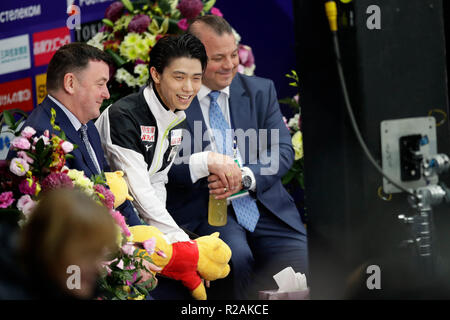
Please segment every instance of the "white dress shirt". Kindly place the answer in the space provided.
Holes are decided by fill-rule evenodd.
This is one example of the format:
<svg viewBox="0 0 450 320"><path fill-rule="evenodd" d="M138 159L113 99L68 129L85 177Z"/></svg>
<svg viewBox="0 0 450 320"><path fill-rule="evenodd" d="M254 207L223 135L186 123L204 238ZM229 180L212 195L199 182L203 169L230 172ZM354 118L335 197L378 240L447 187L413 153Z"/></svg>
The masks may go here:
<svg viewBox="0 0 450 320"><path fill-rule="evenodd" d="M77 117L60 102L55 98L49 94L48 93L48 97L64 112L70 121L74 128L77 133L83 124L79 121ZM89 141L88 147L87 145L86 147L91 149L91 154L96 162L98 168L100 168L96 154Z"/></svg>
<svg viewBox="0 0 450 320"><path fill-rule="evenodd" d="M194 183L200 179L206 177L210 174L208 168L208 155L210 151L202 151L204 152L195 153L190 156L189 165L192 183ZM212 90L203 85L202 85L197 95L200 105L204 120L206 124L209 135L213 137L213 131L211 130L209 118L210 98L208 95ZM230 88L228 86L221 90L217 100L217 102L226 120L232 129L229 106ZM242 169L246 174L251 176L252 180L252 184L249 190L256 191L256 181L253 173L249 167L242 167ZM240 163L242 164L242 159L238 148L237 150L237 156ZM212 142L212 147L214 152L217 152L217 148Z"/></svg>

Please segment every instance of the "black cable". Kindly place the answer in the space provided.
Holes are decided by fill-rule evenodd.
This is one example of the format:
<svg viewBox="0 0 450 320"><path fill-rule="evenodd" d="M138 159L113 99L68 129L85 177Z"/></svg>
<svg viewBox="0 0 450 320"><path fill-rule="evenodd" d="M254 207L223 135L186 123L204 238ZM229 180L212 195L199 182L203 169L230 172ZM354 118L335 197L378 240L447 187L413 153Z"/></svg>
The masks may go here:
<svg viewBox="0 0 450 320"><path fill-rule="evenodd" d="M342 66L337 31L332 32L333 37L333 41L336 58L336 62L338 70L339 79L347 111L349 115L352 126L358 141L366 156L378 172L397 188L403 191L417 199L416 195L402 186L387 175L385 173L372 156L363 139L360 132L352 110L351 103L349 98Z"/></svg>

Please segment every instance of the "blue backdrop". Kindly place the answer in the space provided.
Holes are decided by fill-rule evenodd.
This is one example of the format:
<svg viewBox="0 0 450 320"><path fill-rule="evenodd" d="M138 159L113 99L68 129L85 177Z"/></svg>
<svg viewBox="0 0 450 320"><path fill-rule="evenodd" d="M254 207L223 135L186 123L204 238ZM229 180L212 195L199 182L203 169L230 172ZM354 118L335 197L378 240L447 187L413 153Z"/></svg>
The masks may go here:
<svg viewBox="0 0 450 320"><path fill-rule="evenodd" d="M46 62L51 55L52 45L63 44L64 35L55 35L66 26L67 14L67 5L72 2L81 8L81 22L84 28L77 33L70 31L71 41L86 40L98 29L98 21L104 17L104 10L115 0L1 0L0 5L0 111L8 108L29 105L37 106L40 81L38 75L45 74L47 66ZM270 78L275 82L279 98L292 96L296 93L296 89L288 85L288 80L284 75L295 68L294 35L294 20L291 0L267 0L253 1L231 0L217 0L216 5L222 12L224 16L242 37L241 42L252 47L255 57L256 66L255 75ZM12 37L19 35L28 35L28 52L24 53L17 42ZM19 89L26 85L31 86L32 102L26 94L18 95ZM290 117L289 108L282 106L283 113ZM43 48L40 55L36 55L39 46ZM13 81L27 79L27 84ZM30 67L26 68L28 58Z"/></svg>

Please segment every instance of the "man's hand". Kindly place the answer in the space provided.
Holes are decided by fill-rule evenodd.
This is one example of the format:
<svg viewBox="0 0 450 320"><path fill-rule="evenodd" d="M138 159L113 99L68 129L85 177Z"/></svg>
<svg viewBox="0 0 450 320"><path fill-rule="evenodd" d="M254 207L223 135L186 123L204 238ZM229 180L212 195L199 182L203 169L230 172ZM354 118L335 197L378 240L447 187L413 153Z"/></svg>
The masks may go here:
<svg viewBox="0 0 450 320"><path fill-rule="evenodd" d="M210 194L216 195L215 196L215 198L221 200L219 199L224 199L241 190L242 189L242 185L241 184L236 188L231 190L227 188L219 178L217 175L210 175L208 178L208 182L209 182L208 186L210 190Z"/></svg>
<svg viewBox="0 0 450 320"><path fill-rule="evenodd" d="M218 179L222 184L217 184L212 186L213 189L222 188L222 193L229 193L230 195L240 190L242 177L241 171L239 167L235 161L231 157L221 154L213 152L208 153L208 169L211 175L208 179L209 182L216 182ZM219 194L218 189L216 194Z"/></svg>

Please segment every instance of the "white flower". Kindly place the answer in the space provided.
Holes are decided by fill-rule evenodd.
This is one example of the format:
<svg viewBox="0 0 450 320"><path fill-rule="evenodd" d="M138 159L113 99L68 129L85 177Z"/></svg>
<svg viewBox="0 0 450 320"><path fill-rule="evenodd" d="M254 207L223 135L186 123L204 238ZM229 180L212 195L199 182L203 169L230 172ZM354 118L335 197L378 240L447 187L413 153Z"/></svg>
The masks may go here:
<svg viewBox="0 0 450 320"><path fill-rule="evenodd" d="M294 131L298 131L299 129L298 122L299 124L299 117L300 117L299 113L296 113L288 122L288 126Z"/></svg>
<svg viewBox="0 0 450 320"><path fill-rule="evenodd" d="M232 28L233 35L234 35L236 40L236 44L239 44L241 40L241 36L238 34L234 28Z"/></svg>
<svg viewBox="0 0 450 320"><path fill-rule="evenodd" d="M103 41L105 36L103 32L99 32L92 38L87 42L87 44L97 48L101 50L103 50L103 46L102 41Z"/></svg>

